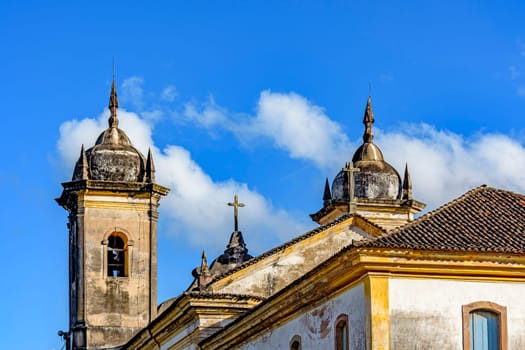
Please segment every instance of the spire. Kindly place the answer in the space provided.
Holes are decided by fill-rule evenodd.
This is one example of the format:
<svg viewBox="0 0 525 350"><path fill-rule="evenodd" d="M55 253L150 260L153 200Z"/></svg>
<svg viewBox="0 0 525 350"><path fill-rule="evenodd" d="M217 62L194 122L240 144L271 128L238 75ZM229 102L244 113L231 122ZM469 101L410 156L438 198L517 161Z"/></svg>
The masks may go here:
<svg viewBox="0 0 525 350"><path fill-rule="evenodd" d="M326 178L323 197L323 202L325 207L331 203L331 201L332 197L328 180L328 178Z"/></svg>
<svg viewBox="0 0 525 350"><path fill-rule="evenodd" d="M201 258L201 263L200 270L202 274L209 274L209 269L207 261L207 258L205 250L203 250Z"/></svg>
<svg viewBox="0 0 525 350"><path fill-rule="evenodd" d="M366 143L371 143L373 140L374 134L373 136L372 125L375 121L374 117L371 104L371 97L369 96L368 98L366 107L364 115L363 122L365 125L365 131L363 135L363 141Z"/></svg>
<svg viewBox="0 0 525 350"><path fill-rule="evenodd" d="M197 282L197 286L200 291L204 291L211 280L212 276L208 266L207 257L205 252L204 249L202 254L201 261L201 265L193 270L192 273Z"/></svg>
<svg viewBox="0 0 525 350"><path fill-rule="evenodd" d="M118 126L118 119L117 115L118 103L118 99L116 89L114 76L113 78L112 83L111 94L110 92L109 106L108 106L111 113L111 115L109 119L109 127L112 128L117 128Z"/></svg>
<svg viewBox="0 0 525 350"><path fill-rule="evenodd" d="M151 148L149 148L148 151L146 166L146 182L150 183L154 183L155 181L155 168L151 151Z"/></svg>
<svg viewBox="0 0 525 350"><path fill-rule="evenodd" d="M231 235L230 240L227 246L227 249L231 249L239 247L246 250L247 252L246 244L243 237L242 232L238 231L234 231Z"/></svg>
<svg viewBox="0 0 525 350"><path fill-rule="evenodd" d="M402 188L402 199L411 200L412 198L412 185L411 178L409 172L407 163L406 163Z"/></svg>
<svg viewBox="0 0 525 350"><path fill-rule="evenodd" d="M75 168L73 174L73 180L88 180L89 176L88 175L88 164L87 159L84 148L84 145L82 144L79 158L75 166Z"/></svg>

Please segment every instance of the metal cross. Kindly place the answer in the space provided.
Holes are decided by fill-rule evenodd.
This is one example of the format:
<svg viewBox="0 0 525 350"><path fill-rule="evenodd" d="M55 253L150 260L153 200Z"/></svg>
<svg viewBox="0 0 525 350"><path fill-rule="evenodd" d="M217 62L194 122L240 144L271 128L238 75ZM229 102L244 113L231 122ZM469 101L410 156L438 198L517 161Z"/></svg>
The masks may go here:
<svg viewBox="0 0 525 350"><path fill-rule="evenodd" d="M355 207L355 202L354 198L355 192L355 186L354 173L360 171L360 169L359 168L355 168L353 162L347 162L342 170L343 171L347 174L347 178L349 185L349 199L348 212L351 213L355 212L356 208Z"/></svg>
<svg viewBox="0 0 525 350"><path fill-rule="evenodd" d="M238 197L236 193L234 196L234 202L230 202L229 201L228 206L233 206L234 208L234 226L235 232L238 232L238 208L240 207L244 207L245 205L244 203L240 203L238 200Z"/></svg>

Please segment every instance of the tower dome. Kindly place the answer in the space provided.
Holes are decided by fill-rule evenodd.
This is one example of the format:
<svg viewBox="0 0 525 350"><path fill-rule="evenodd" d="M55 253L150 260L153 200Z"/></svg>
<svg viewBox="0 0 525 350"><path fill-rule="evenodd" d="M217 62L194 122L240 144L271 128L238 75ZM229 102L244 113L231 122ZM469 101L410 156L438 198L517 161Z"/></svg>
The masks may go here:
<svg viewBox="0 0 525 350"><path fill-rule="evenodd" d="M403 182L397 170L386 162L379 147L373 143L373 136L372 126L374 122L374 117L371 104L371 100L369 96L366 107L363 122L365 126L363 137L363 142L354 153L351 162L346 163L342 170L337 174L332 183L331 191L327 178L323 195L323 207L318 211L310 215L313 220L322 225L326 224L346 214L359 215L387 230L393 229L413 220L415 214L424 209L425 204L412 198L412 185L407 165L405 171Z"/></svg>
<svg viewBox="0 0 525 350"><path fill-rule="evenodd" d="M117 127L119 122L117 114L118 102L115 83L113 79L109 103L110 115L108 128L101 133L97 139L95 145L84 152L84 148L82 146L81 154L76 164L73 176L73 180L82 180L84 179L106 181L129 182L153 182L153 163L150 151L147 160L143 154L134 147L125 132Z"/></svg>
<svg viewBox="0 0 525 350"><path fill-rule="evenodd" d="M365 124L365 130L363 136L363 143L355 152L352 158L351 169L341 170L336 176L332 184L332 200L337 201L343 200L347 202L350 198L349 177L347 171L353 171L354 186L353 197L357 198L378 199L386 199L395 200L401 198L401 179L399 173L389 164L385 161L382 153L379 147L373 143L373 136L372 125L374 122L374 117L371 104L371 99L369 96L364 115L363 123Z"/></svg>

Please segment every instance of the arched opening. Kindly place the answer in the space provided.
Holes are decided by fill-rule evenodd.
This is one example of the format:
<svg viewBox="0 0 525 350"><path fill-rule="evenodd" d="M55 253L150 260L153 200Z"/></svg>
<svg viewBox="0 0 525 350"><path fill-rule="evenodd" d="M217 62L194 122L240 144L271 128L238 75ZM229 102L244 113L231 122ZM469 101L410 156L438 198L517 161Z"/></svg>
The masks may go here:
<svg viewBox="0 0 525 350"><path fill-rule="evenodd" d="M490 302L484 301L480 301L463 306L463 327L464 331L463 336L464 350L506 350L507 344L506 307Z"/></svg>
<svg viewBox="0 0 525 350"><path fill-rule="evenodd" d="M345 315L341 315L336 319L335 334L335 350L349 350L348 324L348 317Z"/></svg>
<svg viewBox="0 0 525 350"><path fill-rule="evenodd" d="M300 350L302 349L301 344L301 337L297 335L295 335L290 342L290 350Z"/></svg>
<svg viewBox="0 0 525 350"><path fill-rule="evenodd" d="M107 275L110 277L125 277L128 275L127 271L128 259L128 249L127 240L126 236L118 232L114 232L108 237L107 252Z"/></svg>

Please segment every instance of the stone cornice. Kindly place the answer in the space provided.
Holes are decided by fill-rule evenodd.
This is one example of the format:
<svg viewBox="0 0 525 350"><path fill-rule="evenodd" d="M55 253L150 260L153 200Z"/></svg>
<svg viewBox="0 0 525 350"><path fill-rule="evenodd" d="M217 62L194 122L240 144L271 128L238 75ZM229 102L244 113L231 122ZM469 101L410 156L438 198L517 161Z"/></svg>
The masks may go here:
<svg viewBox="0 0 525 350"><path fill-rule="evenodd" d="M178 331L191 328L193 323L200 323L199 320L203 317L210 316L225 319L238 316L261 302L261 298L249 296L218 294L211 294L185 293L173 300L167 308L149 325L132 338L126 345L127 348L146 348L153 347L158 343L164 343L177 335Z"/></svg>
<svg viewBox="0 0 525 350"><path fill-rule="evenodd" d="M122 193L128 195L138 195L142 193L148 193L159 199L169 193L170 189L155 183L125 182L100 181L96 180L79 180L62 183L63 191L60 197L56 199L57 203L61 206L65 207L66 209L70 207L70 197L78 193L87 191L95 193L99 192L104 193Z"/></svg>

